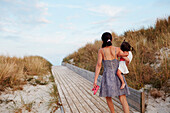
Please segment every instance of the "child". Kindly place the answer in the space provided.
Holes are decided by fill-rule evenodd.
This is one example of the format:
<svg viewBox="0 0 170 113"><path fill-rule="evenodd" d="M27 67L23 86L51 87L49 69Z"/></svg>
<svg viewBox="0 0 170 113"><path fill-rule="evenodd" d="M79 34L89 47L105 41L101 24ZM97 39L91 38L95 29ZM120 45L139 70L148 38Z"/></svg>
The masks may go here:
<svg viewBox="0 0 170 113"><path fill-rule="evenodd" d="M128 74L129 72L127 67L128 65L131 61L133 56L131 50L130 52L131 48L133 51L133 49L128 42L124 41L121 45L120 49L125 53L128 53L128 56L126 57L121 57L119 62L119 66L118 69L117 74L120 79L122 83L121 88L119 89L123 89L125 87L125 83L122 75L120 74Z"/></svg>

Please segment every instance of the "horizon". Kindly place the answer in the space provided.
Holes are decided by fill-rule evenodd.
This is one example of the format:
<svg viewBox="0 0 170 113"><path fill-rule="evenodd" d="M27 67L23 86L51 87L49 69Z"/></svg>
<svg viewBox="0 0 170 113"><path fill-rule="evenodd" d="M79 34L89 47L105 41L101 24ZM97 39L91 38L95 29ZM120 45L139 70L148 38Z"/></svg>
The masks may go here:
<svg viewBox="0 0 170 113"><path fill-rule="evenodd" d="M100 0L90 1L77 1L79 0L71 1L67 0L61 1L55 1L51 0L47 1L43 0L24 0L26 1L18 0L0 0L0 10L1 14L0 23L0 54L4 55L20 57L27 56L34 56L36 55L41 56L49 61L54 65L61 65L62 59L68 55L76 51L81 47L88 43L94 43L95 40L101 40L101 36L103 32L114 32L119 35L123 35L124 32L130 30L137 30L143 28L147 28L154 25L157 19L167 18L170 14L170 1L166 0L156 0L145 1L147 0L139 1L131 0L130 2L125 0L119 1L110 1L108 0L104 1Z"/></svg>

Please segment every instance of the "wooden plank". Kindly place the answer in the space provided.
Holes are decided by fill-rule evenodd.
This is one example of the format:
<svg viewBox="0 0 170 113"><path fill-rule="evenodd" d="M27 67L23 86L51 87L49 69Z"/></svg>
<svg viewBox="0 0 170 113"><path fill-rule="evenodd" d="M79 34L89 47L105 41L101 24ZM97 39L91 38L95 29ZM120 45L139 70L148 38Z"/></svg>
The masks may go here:
<svg viewBox="0 0 170 113"><path fill-rule="evenodd" d="M72 69L70 70L77 71L75 70L82 70L80 72L78 71L78 75L79 74L84 77L83 73L84 72L86 72L86 74L84 75L88 76L88 74L92 75L91 74L94 73L93 75L95 75L95 73L87 70L86 70L82 68L80 68L76 66L66 63L65 62L66 67L68 67ZM129 86L129 90L133 93L135 94L133 95L137 94L135 95L140 96L141 91L139 91L130 87ZM99 79L100 77L102 75L99 75ZM94 76L91 77L94 79ZM84 78L88 79L88 77L87 77Z"/></svg>
<svg viewBox="0 0 170 113"><path fill-rule="evenodd" d="M79 112L80 112L83 108L86 113L86 107L90 108L91 105L85 100L88 99L89 99L89 103L90 102L94 105L95 105L97 109L103 112L109 112L109 110L107 104L106 99L102 97L98 97L95 95L93 95L93 93L91 90L93 86L93 83L85 78L76 73L68 68L64 66L59 66L54 68L56 71L60 76L55 77L55 81L58 81L57 86L61 88L58 89L60 90L59 94L62 90L63 94L63 97L59 96L61 97L59 98L65 98L66 103L68 104L67 107L68 108L71 110L66 112L74 112L72 111L72 107L70 107L70 103L67 95L69 95L76 107ZM123 112L122 109L122 108L118 102L119 100L117 99L118 101L113 101L116 109L114 110L119 113L119 112ZM68 92L64 92L64 87L67 91ZM98 90L97 95L99 95L99 91ZM57 80L57 77L59 77L59 80ZM70 87L70 83L74 85L72 85ZM82 104L83 100L85 104ZM138 105L136 104L132 102L133 104ZM84 105L87 105L85 108ZM61 100L61 102L63 102L62 99ZM131 108L130 111L131 112L132 112ZM132 101L131 97L130 100ZM131 92L134 93L134 91ZM84 94L84 96L81 95ZM143 101L141 100L140 100L141 102ZM69 94L64 94L67 93ZM53 73L55 73L54 71ZM64 104L63 106L65 106ZM65 112L67 111L63 111ZM96 112L95 110L94 112ZM63 84L60 84L61 83ZM138 94L137 95L138 97ZM127 99L128 101L128 98Z"/></svg>
<svg viewBox="0 0 170 113"><path fill-rule="evenodd" d="M94 85L92 84L92 82L86 79L86 80L83 80L83 83L85 83L88 84L90 86ZM131 107L129 106L131 109L130 109L130 112L138 112L136 110L131 108ZM85 78L83 77L82 76L80 77L80 75L76 73L77 76L76 78L78 77L79 78L82 79L82 78ZM71 70L68 68L69 70L68 71L69 71L69 73L75 73L73 70ZM123 111L122 107L119 106L116 106ZM132 102L132 100L128 99L128 97L127 97L127 100L130 100L130 102ZM135 90L132 90L132 93L134 93L135 92ZM105 99L100 97L104 101L107 102L104 100ZM139 105L135 103L134 105ZM137 93L140 92L138 91ZM132 89L131 87L130 89ZM132 99L134 99L131 97ZM70 70L70 71L69 70ZM98 94L98 93L97 93ZM138 94L137 94L138 95ZM117 101L116 101L117 102ZM119 103L120 103L120 102ZM139 104L140 105L140 104Z"/></svg>
<svg viewBox="0 0 170 113"><path fill-rule="evenodd" d="M115 111L119 113L123 113L123 110L119 107L113 102ZM106 99L105 97L101 97L97 96L99 98L104 102L105 102L105 104L108 110L109 110L109 108L107 104ZM95 94L98 95L99 95L100 88L99 91ZM86 84L82 84L85 86L86 86ZM91 95L93 95L92 92ZM88 89L89 89L89 88L88 87Z"/></svg>
<svg viewBox="0 0 170 113"><path fill-rule="evenodd" d="M86 80L86 79L82 77L82 79L80 80L81 77L77 77L77 73L75 76L75 73L71 73L71 75L68 69L67 71L64 71L68 73L65 75L68 75L66 76L71 78L75 80L72 80L76 82L76 83L80 82L79 86L80 84L81 86L79 87L83 87L82 91L83 90L87 90L86 91L85 93L89 93L93 98L96 97L95 99L97 100L94 101L103 102L101 100L102 98L105 104L104 105L107 110L109 110L108 106L106 102L105 98L100 97L92 94L93 92L91 90L92 88L86 85L87 84L81 81L87 81ZM121 108L120 110L117 106L113 107L115 108L115 112L116 111L119 113L123 112ZM98 99L96 99L97 97Z"/></svg>
<svg viewBox="0 0 170 113"><path fill-rule="evenodd" d="M84 108L88 111L86 112L92 112L92 109L90 109L86 102L84 100L81 96L80 93L77 92L73 86L74 85L68 85L71 87L69 88L73 90L72 91L76 92L73 94L76 94L78 99L79 99ZM62 80L66 78L61 78ZM71 82L65 81L66 82L70 83ZM62 76L59 77L63 77L63 73Z"/></svg>
<svg viewBox="0 0 170 113"><path fill-rule="evenodd" d="M59 77L63 84L66 88L69 93L69 94L73 101L79 111L79 112L86 113L86 112L82 105L76 97L72 91L71 89L70 91L70 88L66 82L60 77L64 75L62 73L60 70L60 76Z"/></svg>
<svg viewBox="0 0 170 113"><path fill-rule="evenodd" d="M87 113L91 111L92 111L92 110L87 104L82 97L76 90L75 92L75 89L72 84L70 84L70 88L74 93L77 98L80 102L83 107ZM89 111L89 109L90 109L90 110Z"/></svg>
<svg viewBox="0 0 170 113"><path fill-rule="evenodd" d="M140 94L141 92L141 91L134 89L130 87L129 86L129 90L132 92Z"/></svg>
<svg viewBox="0 0 170 113"><path fill-rule="evenodd" d="M103 107L100 103L100 102L97 101L93 98L96 97L92 95L87 92L85 91L87 91L86 88L81 87L83 86L79 86L82 84L77 84L79 87L79 88L82 92L83 93L95 104L93 105L97 105L95 106L99 108L97 109L99 109L103 112L108 112L108 110ZM69 81L69 83L75 83L75 84L78 82L74 81L73 76L73 74L71 78L69 78L71 77L67 74L64 75L68 76L66 77L72 81ZM106 105L106 104L105 103L105 105Z"/></svg>
<svg viewBox="0 0 170 113"><path fill-rule="evenodd" d="M58 79L55 77L58 76L54 71L54 67L53 66L52 73L54 77L55 82L57 85L57 87L61 101L63 109L65 113L71 113L71 110L69 106L65 96L60 86Z"/></svg>
<svg viewBox="0 0 170 113"><path fill-rule="evenodd" d="M62 83L61 84L61 79L59 79L59 76L56 76L58 80L65 95L66 99L69 104L70 108L73 113L76 112L78 112L78 110L72 100L68 92ZM58 69L57 71L54 71L59 75Z"/></svg>
<svg viewBox="0 0 170 113"><path fill-rule="evenodd" d="M144 113L145 111L145 93L143 91L141 94L141 113Z"/></svg>
<svg viewBox="0 0 170 113"><path fill-rule="evenodd" d="M117 109L119 108L123 113L123 109L121 105L121 108L120 105L116 104L117 102L121 104L118 98L117 97L113 97L113 102L116 107L114 108ZM130 112L133 112L131 113L136 112L137 113L137 111L129 106L130 108ZM140 104L138 103L133 104L138 108L139 108ZM106 98L102 98L100 97L102 100L106 102L105 99ZM132 101L128 98L127 98L127 101ZM99 91L95 94L98 95L99 95ZM83 84L86 85L88 84ZM99 90L100 90L100 89L99 88ZM131 102L131 103L132 103L133 102Z"/></svg>
<svg viewBox="0 0 170 113"><path fill-rule="evenodd" d="M127 98L127 100L130 106L131 106L135 109L139 110L140 112L140 103L138 103L134 101L129 98Z"/></svg>
<svg viewBox="0 0 170 113"><path fill-rule="evenodd" d="M75 91L78 91L79 95L80 93L82 97L83 96L84 99L87 103L88 105L89 103L89 107L95 112L100 112L98 113L102 112L92 103L90 99L88 99L88 95L86 95L82 92L81 92L80 87L76 86L76 82L75 84L71 83L73 82L71 81L67 78L66 78L64 74L63 73L62 79L64 80L68 79L66 80L73 86L75 86L73 87L77 90ZM78 88L79 88L79 89L78 90Z"/></svg>
<svg viewBox="0 0 170 113"><path fill-rule="evenodd" d="M78 89L74 87L74 84L72 84L72 85L77 92L75 93L79 94L79 98L82 100L82 105L85 105L83 106L88 113L94 113L92 109L91 109L89 105L88 107L88 104L83 100L85 100L83 96L81 94L80 96L81 92L78 91L80 90L76 90ZM64 70L60 71L61 72ZM81 99L81 97L82 97L82 98Z"/></svg>

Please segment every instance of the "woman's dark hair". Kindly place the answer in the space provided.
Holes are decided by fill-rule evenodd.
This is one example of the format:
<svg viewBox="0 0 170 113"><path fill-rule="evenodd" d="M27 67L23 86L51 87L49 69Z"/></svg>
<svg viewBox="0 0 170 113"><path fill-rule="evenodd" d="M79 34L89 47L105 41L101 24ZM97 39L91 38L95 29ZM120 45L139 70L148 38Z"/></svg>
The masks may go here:
<svg viewBox="0 0 170 113"><path fill-rule="evenodd" d="M102 48L107 46L111 46L112 44L112 35L108 32L104 32L106 33L103 33L101 38L103 42L102 47ZM110 39L110 40L109 41L109 39Z"/></svg>
<svg viewBox="0 0 170 113"><path fill-rule="evenodd" d="M124 40L121 45L120 48L122 51L133 51L134 50L132 46L131 48L131 45L127 42Z"/></svg>

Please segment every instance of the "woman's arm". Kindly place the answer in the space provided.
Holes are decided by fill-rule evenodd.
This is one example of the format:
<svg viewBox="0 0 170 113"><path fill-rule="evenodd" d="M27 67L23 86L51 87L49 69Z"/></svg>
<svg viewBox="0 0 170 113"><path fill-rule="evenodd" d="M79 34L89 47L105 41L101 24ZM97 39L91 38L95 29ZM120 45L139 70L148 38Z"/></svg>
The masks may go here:
<svg viewBox="0 0 170 113"><path fill-rule="evenodd" d="M97 79L99 75L102 64L102 55L101 51L103 50L99 49L98 54L98 60L96 66L95 73L94 84L93 85L95 85L97 83ZM94 87L95 87L96 86L94 86Z"/></svg>

